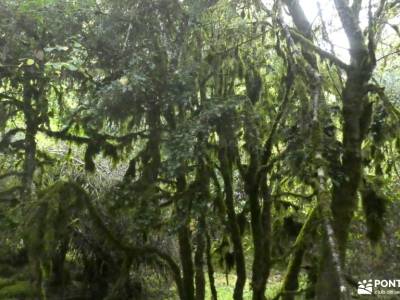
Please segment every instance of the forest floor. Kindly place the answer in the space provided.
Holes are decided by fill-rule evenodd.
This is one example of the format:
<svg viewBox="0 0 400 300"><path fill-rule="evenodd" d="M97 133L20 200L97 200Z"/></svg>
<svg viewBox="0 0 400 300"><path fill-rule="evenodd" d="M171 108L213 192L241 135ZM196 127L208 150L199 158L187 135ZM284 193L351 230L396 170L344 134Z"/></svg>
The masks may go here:
<svg viewBox="0 0 400 300"><path fill-rule="evenodd" d="M215 284L217 289L218 295L218 299L223 300L229 300L233 299L233 295L236 279L236 275L230 273L227 278L226 274L217 272L213 275L215 275ZM269 280L267 289L266 294L267 299L273 299L278 292L281 284L281 275L277 273L272 275ZM249 283L247 279L244 291L244 295L243 300L250 300L252 295ZM211 294L208 281L207 279L206 292L206 299L211 299Z"/></svg>

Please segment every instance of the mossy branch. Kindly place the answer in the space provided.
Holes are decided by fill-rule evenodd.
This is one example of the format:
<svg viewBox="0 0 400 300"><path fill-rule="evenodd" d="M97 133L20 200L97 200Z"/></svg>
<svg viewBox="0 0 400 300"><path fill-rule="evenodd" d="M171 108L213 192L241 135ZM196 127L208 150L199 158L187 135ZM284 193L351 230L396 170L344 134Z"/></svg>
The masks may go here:
<svg viewBox="0 0 400 300"><path fill-rule="evenodd" d="M350 67L350 66L331 53L322 49L321 48L317 46L312 42L294 29L289 29L290 33L294 40L301 43L304 47L308 48L314 51L322 58L326 59L330 61L342 69L346 71L348 71Z"/></svg>
<svg viewBox="0 0 400 300"><path fill-rule="evenodd" d="M298 287L298 276L299 274L303 256L306 249L309 234L315 226L318 215L318 206L316 205L309 213L309 214L299 233L293 246L293 252L290 259L280 294L285 299L295 299L292 293L296 291Z"/></svg>
<svg viewBox="0 0 400 300"><path fill-rule="evenodd" d="M180 269L178 265L171 256L164 252L152 246L144 246L140 247L129 245L124 244L121 240L117 238L105 224L93 205L90 200L86 194L82 199L90 215L98 228L106 235L107 239L111 242L114 247L123 252L129 257L138 256L148 256L155 255L158 257L168 265L173 275L178 291L181 291L183 287L180 273Z"/></svg>

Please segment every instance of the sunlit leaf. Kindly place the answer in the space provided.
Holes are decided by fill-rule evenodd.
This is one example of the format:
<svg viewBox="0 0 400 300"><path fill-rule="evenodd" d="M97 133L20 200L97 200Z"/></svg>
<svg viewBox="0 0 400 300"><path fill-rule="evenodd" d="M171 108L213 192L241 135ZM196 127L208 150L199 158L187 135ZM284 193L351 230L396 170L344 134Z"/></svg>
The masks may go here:
<svg viewBox="0 0 400 300"><path fill-rule="evenodd" d="M26 60L25 64L28 66L31 66L36 62L32 59L30 58Z"/></svg>

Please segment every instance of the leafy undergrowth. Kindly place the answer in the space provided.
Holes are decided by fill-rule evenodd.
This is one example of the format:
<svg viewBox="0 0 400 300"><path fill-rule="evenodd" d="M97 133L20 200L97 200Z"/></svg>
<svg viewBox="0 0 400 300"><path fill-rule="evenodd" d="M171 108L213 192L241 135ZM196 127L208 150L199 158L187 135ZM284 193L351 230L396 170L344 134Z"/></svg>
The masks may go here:
<svg viewBox="0 0 400 300"><path fill-rule="evenodd" d="M229 300L233 299L233 294L236 280L236 276L233 274L229 274L228 281L225 274L221 273L215 273L215 284L217 289L218 295L218 299L225 300ZM271 275L268 285L266 293L266 298L271 299L277 294L280 288L281 283L280 282L280 274ZM243 297L244 300L250 300L252 295L249 283L249 279L247 279L245 287ZM206 294L206 299L211 299L211 294L208 281L207 279Z"/></svg>
<svg viewBox="0 0 400 300"><path fill-rule="evenodd" d="M33 290L31 284L27 281L17 281L10 279L8 279L0 278L0 300L26 299L32 299L33 295Z"/></svg>

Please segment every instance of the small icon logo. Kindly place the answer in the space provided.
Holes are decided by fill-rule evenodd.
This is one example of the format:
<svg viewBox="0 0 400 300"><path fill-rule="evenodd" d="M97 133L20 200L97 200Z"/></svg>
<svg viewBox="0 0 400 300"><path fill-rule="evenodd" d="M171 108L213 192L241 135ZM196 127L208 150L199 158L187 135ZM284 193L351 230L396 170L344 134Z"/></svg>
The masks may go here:
<svg viewBox="0 0 400 300"><path fill-rule="evenodd" d="M358 282L358 286L357 293L360 295L372 295L373 291L373 283L371 279L369 280L363 280L362 282L360 281Z"/></svg>

